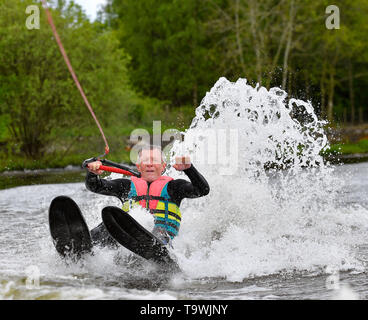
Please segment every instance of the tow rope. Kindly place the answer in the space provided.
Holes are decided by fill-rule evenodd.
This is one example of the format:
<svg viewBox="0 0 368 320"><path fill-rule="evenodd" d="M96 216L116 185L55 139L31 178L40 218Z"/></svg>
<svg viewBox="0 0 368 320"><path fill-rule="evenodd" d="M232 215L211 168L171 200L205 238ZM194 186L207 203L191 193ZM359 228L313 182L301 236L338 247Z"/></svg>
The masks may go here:
<svg viewBox="0 0 368 320"><path fill-rule="evenodd" d="M105 136L102 128L89 102L77 77L74 71L70 61L59 36L57 30L53 21L51 13L48 8L46 0L42 0L43 6L45 10L47 17L49 23L53 32L55 39L59 47L61 53L75 83L87 107L96 123L97 127L98 127L104 141L105 145L105 153L100 157L106 156L109 152L109 148L107 140Z"/></svg>
<svg viewBox="0 0 368 320"><path fill-rule="evenodd" d="M56 41L66 64L73 79L81 95L97 126L101 134L105 144L105 150L103 155L89 159L85 160L82 165L83 168L88 167L89 163L96 161L101 161L102 163L99 169L101 170L118 173L126 175L135 176L140 177L140 173L135 172L128 167L120 164L115 163L106 159L100 159L105 157L109 152L109 148L108 143L102 128L92 108L74 71L72 66L58 33L52 18L51 12L48 8L46 0L42 0L43 6L45 10L47 16L48 22L50 25ZM106 167L105 164L111 165Z"/></svg>

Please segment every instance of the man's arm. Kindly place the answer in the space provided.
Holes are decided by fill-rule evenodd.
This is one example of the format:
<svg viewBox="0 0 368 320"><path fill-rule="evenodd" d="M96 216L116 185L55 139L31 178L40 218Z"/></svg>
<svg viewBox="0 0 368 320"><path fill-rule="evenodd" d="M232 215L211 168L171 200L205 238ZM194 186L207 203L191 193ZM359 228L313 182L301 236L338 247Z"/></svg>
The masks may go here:
<svg viewBox="0 0 368 320"><path fill-rule="evenodd" d="M115 196L121 199L126 199L130 190L131 181L125 178L119 179L110 180L102 179L97 175L93 173L88 171L87 173L86 180L85 184L87 189L91 191L99 194L106 195Z"/></svg>
<svg viewBox="0 0 368 320"><path fill-rule="evenodd" d="M186 180L182 179L173 180L169 182L168 187L168 192L171 197L180 201L184 198L196 198L204 196L208 194L210 190L208 183L206 180L197 170L192 164L188 169L183 170L190 180L190 182Z"/></svg>

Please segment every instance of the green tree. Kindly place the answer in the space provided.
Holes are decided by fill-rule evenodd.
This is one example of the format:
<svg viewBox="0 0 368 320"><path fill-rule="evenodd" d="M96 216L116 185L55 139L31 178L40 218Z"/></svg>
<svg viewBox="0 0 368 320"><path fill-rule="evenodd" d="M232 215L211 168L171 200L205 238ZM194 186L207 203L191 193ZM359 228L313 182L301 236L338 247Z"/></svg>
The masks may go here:
<svg viewBox="0 0 368 320"><path fill-rule="evenodd" d="M136 1L132 0L110 0L105 9L108 20L107 24L118 29L122 47L132 56L131 73L131 78L137 89L149 96L169 101L173 105L193 104L197 106L201 98L212 84L221 76L221 70L217 69L212 50L213 42L207 35L206 25L208 9L208 2L195 0L179 1L165 0L161 1L147 0Z"/></svg>
<svg viewBox="0 0 368 320"><path fill-rule="evenodd" d="M156 0L109 0L100 18L106 19L106 25L118 32L122 47L126 49L132 57L131 76L136 87L146 95L170 101L173 105L190 104L197 104L206 92L221 75L233 80L243 77L254 84L258 82L266 87L279 86L286 90L289 96L311 100L321 115L333 123L341 117L341 110L349 110L353 123L358 118L363 121L364 110L368 111L366 102L368 97L366 89L368 64L367 53L367 30L368 0L341 0L334 3L340 8L341 20L341 28L336 30L327 30L325 23L327 16L324 10L332 3L327 0L266 0L262 1L248 0Z"/></svg>
<svg viewBox="0 0 368 320"><path fill-rule="evenodd" d="M28 30L25 25L26 17L25 11L27 6L35 2L30 0L0 1L0 114L7 117L8 128L14 143L18 144L20 152L31 158L38 158L43 155L52 141L60 138L54 133L63 128L74 128L79 131L90 126L92 121L80 95L65 65L40 4L41 20L40 29ZM99 23L91 24L78 6L71 2L67 7L62 1L58 1L58 7L52 12L57 28L73 66L95 112L104 125L112 117L114 110L127 108L124 102L128 90L127 67L130 58L118 46L118 41L112 31L102 31Z"/></svg>

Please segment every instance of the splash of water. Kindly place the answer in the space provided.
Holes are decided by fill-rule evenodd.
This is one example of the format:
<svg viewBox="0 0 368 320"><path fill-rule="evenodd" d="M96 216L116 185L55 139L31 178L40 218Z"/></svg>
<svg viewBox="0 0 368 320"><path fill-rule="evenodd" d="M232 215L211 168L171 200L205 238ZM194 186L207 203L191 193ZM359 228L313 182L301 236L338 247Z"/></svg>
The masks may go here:
<svg viewBox="0 0 368 320"><path fill-rule="evenodd" d="M174 145L172 154L190 153L195 165L210 183L211 191L208 196L198 199L185 199L181 206L183 217L181 230L174 242L174 252L186 277L176 279L176 287L183 291L188 277L191 284L202 284L202 277L221 277L233 282L254 276L299 272L334 274L338 271L352 269L357 273L366 269L359 251L366 240L368 224L368 212L362 206L346 203L340 196L344 183L336 174L336 168L324 163L319 153L328 143L323 130L325 123L317 118L310 103L293 99L288 100L285 92L277 88L267 90L261 87L252 88L243 78L233 84L222 77L203 100L190 127L185 133L185 141ZM2 223L0 229L0 270L0 298L81 298L126 297L136 299L150 297L165 299L178 296L176 292L164 293L151 291L161 287L161 281L149 264L133 268L123 259L130 254L126 248L120 248L121 263L116 263L116 250L98 249L80 265L65 265L56 252L51 240L47 219L47 209L52 199L61 194L71 196L80 206L90 229L101 223L101 209L108 205L121 206L120 200L88 192L83 184L63 184L22 187L1 191ZM27 275L24 271L33 266L40 268L40 289L25 289ZM153 226L152 217L140 207L131 214L150 231ZM171 168L167 174L175 178L186 178ZM359 297L343 289L340 296ZM263 290L257 288L244 288L246 292ZM239 297L239 291L231 289L232 294ZM147 286L145 278L155 279ZM147 291L137 289L139 282ZM121 178L118 174L111 178ZM213 297L221 297L216 292Z"/></svg>
<svg viewBox="0 0 368 320"><path fill-rule="evenodd" d="M283 272L324 270L327 266L342 270L364 268L352 248L365 242L361 232L368 227L366 209L337 206L339 191L343 186L343 181L336 178L333 167L324 161L319 152L329 145L324 130L325 122L318 119L310 102L287 98L287 93L278 88L251 87L244 78L234 83L221 77L203 99L189 128L184 134L184 141L174 143L171 155L190 154L196 166L208 180L211 190L208 196L195 200L185 200L182 205L183 219L181 231L174 244L176 253L184 270L193 277L223 277L237 282L246 277ZM172 169L167 173L174 177L183 177Z"/></svg>

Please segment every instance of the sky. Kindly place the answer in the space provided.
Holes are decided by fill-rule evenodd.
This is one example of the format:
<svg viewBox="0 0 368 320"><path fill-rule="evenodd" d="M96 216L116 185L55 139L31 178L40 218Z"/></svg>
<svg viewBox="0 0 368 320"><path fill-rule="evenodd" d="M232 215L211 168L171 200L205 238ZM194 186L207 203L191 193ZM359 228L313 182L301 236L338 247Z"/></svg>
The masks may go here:
<svg viewBox="0 0 368 320"><path fill-rule="evenodd" d="M94 20L96 17L97 12L100 6L106 3L106 0L74 0L74 2L82 6L82 7L85 11L88 17L92 20Z"/></svg>

